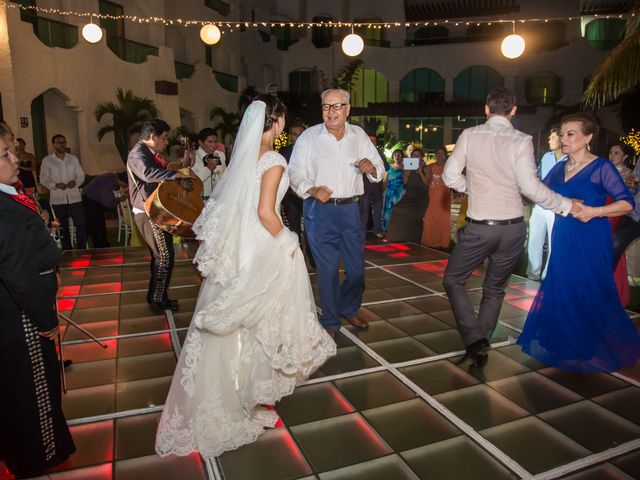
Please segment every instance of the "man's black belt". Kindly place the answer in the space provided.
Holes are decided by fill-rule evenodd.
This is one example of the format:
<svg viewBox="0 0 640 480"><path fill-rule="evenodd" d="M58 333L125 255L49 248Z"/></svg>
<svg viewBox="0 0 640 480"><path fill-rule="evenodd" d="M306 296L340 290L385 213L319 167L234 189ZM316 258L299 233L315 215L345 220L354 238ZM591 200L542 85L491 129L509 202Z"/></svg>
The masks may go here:
<svg viewBox="0 0 640 480"><path fill-rule="evenodd" d="M340 198L330 198L326 203L326 204L337 205L344 205L348 204L357 203L358 202L360 197L358 196L352 196L354 197Z"/></svg>
<svg viewBox="0 0 640 480"><path fill-rule="evenodd" d="M501 220L477 220L467 217L466 218L466 222L474 224L479 224L492 226L499 225L509 225L521 223L524 221L524 217L519 217L511 219Z"/></svg>

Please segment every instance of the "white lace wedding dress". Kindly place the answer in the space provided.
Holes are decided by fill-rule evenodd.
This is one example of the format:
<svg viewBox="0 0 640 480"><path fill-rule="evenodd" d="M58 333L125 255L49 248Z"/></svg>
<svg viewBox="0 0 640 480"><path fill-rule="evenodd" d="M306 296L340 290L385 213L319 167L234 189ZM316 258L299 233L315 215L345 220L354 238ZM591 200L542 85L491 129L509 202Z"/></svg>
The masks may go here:
<svg viewBox="0 0 640 480"><path fill-rule="evenodd" d="M256 440L266 427L273 427L278 417L274 411L266 408L294 390L297 381L304 379L336 352L335 343L318 322L311 286L303 257L297 242L297 236L285 228L275 239L262 227L256 215L247 214L237 222L251 222L241 231L252 232L252 238L241 238L241 245L232 245L228 238L211 241L220 214L220 205L211 199L193 228L203 241L196 258L199 268L206 277L199 294L194 315L177 366L159 426L156 441L156 451L160 456L189 454L196 450L204 457L213 457ZM245 199L257 213L259 183L264 172L277 165L286 166L284 158L276 152L267 152L257 163L255 198ZM276 212L289 184L286 170L278 186Z"/></svg>

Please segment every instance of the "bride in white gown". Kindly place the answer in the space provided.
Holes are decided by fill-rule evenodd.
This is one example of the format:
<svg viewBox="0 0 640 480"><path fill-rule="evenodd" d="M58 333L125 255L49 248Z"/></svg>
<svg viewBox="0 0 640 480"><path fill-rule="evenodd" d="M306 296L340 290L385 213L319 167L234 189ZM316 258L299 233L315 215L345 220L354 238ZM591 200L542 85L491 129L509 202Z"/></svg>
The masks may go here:
<svg viewBox="0 0 640 480"><path fill-rule="evenodd" d="M289 185L284 158L272 150L274 140L284 128L285 106L274 95L260 95L248 108L243 117L229 165L193 228L202 242L194 260L205 279L201 287L194 314L176 369L158 428L155 448L159 455L187 455L196 450L204 457L213 457L256 440L266 427L273 427L278 418L276 413L268 407L293 391L297 382L306 378L336 352L335 343L318 322L312 290L297 236L284 226L278 213L280 202Z"/></svg>

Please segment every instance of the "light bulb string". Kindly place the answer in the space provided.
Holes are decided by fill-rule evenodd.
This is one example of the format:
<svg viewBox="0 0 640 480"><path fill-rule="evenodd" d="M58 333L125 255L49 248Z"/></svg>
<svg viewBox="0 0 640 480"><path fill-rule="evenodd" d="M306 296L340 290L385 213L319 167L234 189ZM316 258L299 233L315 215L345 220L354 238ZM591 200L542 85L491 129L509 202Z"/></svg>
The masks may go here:
<svg viewBox="0 0 640 480"><path fill-rule="evenodd" d="M83 18L89 17L91 24L94 16L100 20L123 20L135 23L160 24L167 26L175 25L180 26L204 26L210 24L227 29L242 28L281 27L302 28L350 28L354 34L355 28L381 29L385 28L439 26L460 26L501 24L511 22L514 30L516 22L523 24L528 23L546 23L556 21L568 21L583 20L592 18L623 19L635 17L635 13L606 14L588 14L560 17L513 19L497 18L499 19L473 21L449 19L414 21L353 21L345 22L332 20L315 22L295 22L278 20L270 21L245 21L171 18L155 16L145 17L124 14L120 15L114 15L96 12L85 12L13 3L5 0L0 0L0 6L33 13L53 14L58 15Z"/></svg>

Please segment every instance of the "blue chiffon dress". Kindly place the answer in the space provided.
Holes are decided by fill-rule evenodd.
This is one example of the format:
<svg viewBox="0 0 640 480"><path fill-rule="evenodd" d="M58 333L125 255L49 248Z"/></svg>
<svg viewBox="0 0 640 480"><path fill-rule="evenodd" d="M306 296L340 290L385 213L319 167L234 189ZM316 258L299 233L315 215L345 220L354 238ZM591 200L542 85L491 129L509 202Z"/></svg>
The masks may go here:
<svg viewBox="0 0 640 480"><path fill-rule="evenodd" d="M400 200L406 192L406 188L403 181L404 170L398 170L390 168L387 173L388 177L387 186L385 193L381 227L383 231L387 231L392 209Z"/></svg>
<svg viewBox="0 0 640 480"><path fill-rule="evenodd" d="M566 217L556 215L552 237L552 251L547 274L535 298L518 341L524 352L544 363L564 370L578 372L615 371L622 367L634 364L640 356L640 336L620 302L614 282L612 264L613 252L611 224L606 217L593 219L584 224L570 215ZM565 182L565 161L559 162L549 173L543 182L554 191L568 198L582 199L587 206L603 206L608 195L615 201L624 199L634 206L634 200L615 167L609 160L599 157Z"/></svg>

